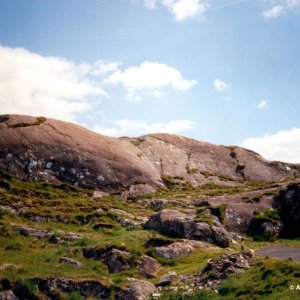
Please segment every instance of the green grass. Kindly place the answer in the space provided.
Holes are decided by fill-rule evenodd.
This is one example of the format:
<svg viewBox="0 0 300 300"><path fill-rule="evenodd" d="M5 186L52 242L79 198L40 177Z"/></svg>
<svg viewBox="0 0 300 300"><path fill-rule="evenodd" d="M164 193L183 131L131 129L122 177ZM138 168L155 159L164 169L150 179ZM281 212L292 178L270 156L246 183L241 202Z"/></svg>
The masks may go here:
<svg viewBox="0 0 300 300"><path fill-rule="evenodd" d="M243 300L262 299L274 300L287 299L299 299L300 291L291 291L289 288L290 285L295 285L299 284L300 270L300 264L290 261L281 261L273 259L257 259L256 262L252 268L237 276L232 276L221 285L219 289L219 293L222 297L222 299L239 299Z"/></svg>
<svg viewBox="0 0 300 300"><path fill-rule="evenodd" d="M244 183L239 187L211 184L195 187L189 182L178 176L172 177L168 176L164 177L170 188L160 188L157 192L125 201L113 196L93 199L91 191L75 187L65 183L57 184L41 182L36 183L32 182L20 181L4 171L0 170L0 180L7 183L6 188L0 189L0 205L9 206L18 210L18 203L22 202L27 209L21 216L15 216L4 209L0 209L0 264L11 263L12 267L0 270L0 279L6 278L13 282L18 282L30 294L33 289L32 278L58 277L64 277L77 280L84 279L99 280L114 288L118 288L126 283L126 278L131 277L144 279L136 268L137 263L141 255L147 254L155 258L163 265L157 277L149 281L156 283L160 277L170 271L175 271L179 274L195 274L202 270L209 259L227 252L223 248L213 247L201 248L184 257L176 259L164 259L156 256L152 247L145 244L150 238L165 238L156 232L141 228L128 229L120 226L118 214L111 211L112 208L123 210L136 216L150 216L153 212L147 199L176 199L179 203L181 199L187 200L204 199L224 195L233 195L247 191L260 189L267 185L258 183ZM256 264L252 269L239 276L239 282L234 282L234 277L225 282L220 291L224 294L221 299L235 299L236 295L241 298L242 282L254 296L258 293L261 288L266 288L261 282L255 283L259 275L266 274L258 280L271 284L274 292L284 296L280 280L284 278L291 281L292 277L288 274L280 273L285 268L291 268L291 274L298 274L298 264L287 262L281 266L270 260L267 265ZM92 247L108 247L110 246L123 247L132 253L131 263L132 269L116 274L109 274L107 266L103 262L84 258L82 254L83 248ZM70 231L83 236L79 241L51 244L46 240L22 236L12 230L11 223L42 229ZM164 294L161 299L219 299L220 295L205 291L197 291L194 295L184 296L181 292ZM217 215L222 221L227 205L222 205L197 209L197 220L212 224L211 217L203 211L210 208L212 214ZM258 248L268 244L267 242L256 242L248 237L244 240L245 247ZM77 268L70 264L58 262L61 256L72 258L80 262L83 267ZM82 299L78 293L62 296L62 299ZM34 222L29 219L33 216L41 216L46 218L44 222ZM276 220L276 211L267 211L264 216ZM285 240L283 244L300 245L300 240ZM167 207L178 209L176 202ZM239 245L229 251L239 251ZM193 208L188 203L184 208ZM265 266L265 270L260 269Z"/></svg>
<svg viewBox="0 0 300 300"><path fill-rule="evenodd" d="M35 122L30 123L26 122L19 123L13 124L8 124L7 127L10 128L19 128L32 126L36 126L41 124L45 122L46 120L46 118L41 116L42 117L37 117Z"/></svg>

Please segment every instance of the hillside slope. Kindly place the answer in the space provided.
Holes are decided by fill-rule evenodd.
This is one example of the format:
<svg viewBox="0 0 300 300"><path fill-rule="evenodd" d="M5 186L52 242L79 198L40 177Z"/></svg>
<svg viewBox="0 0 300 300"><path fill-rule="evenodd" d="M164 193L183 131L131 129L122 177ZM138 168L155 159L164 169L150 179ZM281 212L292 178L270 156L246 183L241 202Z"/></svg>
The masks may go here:
<svg viewBox="0 0 300 300"><path fill-rule="evenodd" d="M135 181L148 182L155 186L160 180L160 174L149 160L143 157L141 151L130 143L121 140L103 136L92 132L74 124L55 120L15 115L0 116L0 167L8 170L19 178L37 181L53 181L58 180L68 182L79 186L103 189L114 189L126 187Z"/></svg>
<svg viewBox="0 0 300 300"><path fill-rule="evenodd" d="M123 190L141 183L146 183L154 187L161 185L165 176L178 177L198 185L210 182L226 184L234 184L238 180L261 181L278 181L288 177L298 177L300 173L300 166L277 162L268 162L256 153L239 147L232 147L218 146L174 135L164 134L152 134L133 139L127 138L116 139L97 134L74 124L45 118L16 115L1 115L0 120L0 167L5 169L14 174L19 178L36 181L62 181L89 188L104 190Z"/></svg>

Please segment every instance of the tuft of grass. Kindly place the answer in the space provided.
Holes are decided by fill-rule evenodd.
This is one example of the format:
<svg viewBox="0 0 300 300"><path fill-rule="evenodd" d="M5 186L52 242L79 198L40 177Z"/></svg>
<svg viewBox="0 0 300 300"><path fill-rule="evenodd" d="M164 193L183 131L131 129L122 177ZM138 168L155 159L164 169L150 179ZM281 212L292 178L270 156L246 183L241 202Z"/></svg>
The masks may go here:
<svg viewBox="0 0 300 300"><path fill-rule="evenodd" d="M13 124L8 124L7 127L10 128L20 128L24 127L35 126L39 125L43 123L47 120L45 117L41 116L42 117L37 117L35 122L30 123L26 122L24 122Z"/></svg>
<svg viewBox="0 0 300 300"><path fill-rule="evenodd" d="M218 206L213 206L208 208L211 210L211 211L213 215L217 216L222 224L224 223L225 216L225 212L228 205L227 203L224 203Z"/></svg>

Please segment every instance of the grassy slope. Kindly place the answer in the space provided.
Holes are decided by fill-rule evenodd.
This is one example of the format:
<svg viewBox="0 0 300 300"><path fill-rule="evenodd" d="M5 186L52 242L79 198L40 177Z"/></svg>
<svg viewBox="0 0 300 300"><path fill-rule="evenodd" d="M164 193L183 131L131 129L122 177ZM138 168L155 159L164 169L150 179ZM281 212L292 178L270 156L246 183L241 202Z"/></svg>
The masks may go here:
<svg viewBox="0 0 300 300"><path fill-rule="evenodd" d="M85 259L82 255L82 248L90 246L108 246L112 245L125 247L132 252L136 262L142 253L152 253L150 249L145 247L145 242L151 237L161 237L158 233L141 229L125 229L118 224L116 214L111 212L110 208L118 208L138 216L146 216L154 213L145 200L140 202L138 198L127 201L112 197L94 199L89 191L83 190L64 184L57 184L22 182L2 173L2 181L6 182L5 189L0 189L0 205L17 206L19 201L28 209L23 217L17 217L0 209L0 264L11 263L17 266L4 270L0 270L0 279L7 278L13 281L23 279L53 276L80 279L96 279L115 286L122 285L127 277L142 278L135 267L134 262L131 270L122 272L118 274L109 274L106 266L102 262ZM278 262L270 260L264 261L258 260L255 266L240 276L238 281L234 278L228 279L222 286L218 295L208 292L204 292L193 297L173 295L167 296L164 299L237 299L295 299L295 293L288 290L288 284L297 284L297 277L300 273L300 265L292 262ZM173 187L169 190L161 190L156 193L148 196L157 199L173 198L192 199L228 194L233 194L258 188L261 184L253 184L238 188L230 187L222 187L211 184L200 188L193 188L189 184L179 187ZM178 273L195 273L200 271L209 259L227 251L217 247L211 247L206 249L201 249L185 257L175 260L167 260L156 258L164 265L158 276L172 270ZM18 224L44 229L71 231L82 235L82 240L56 245L51 244L47 241L29 237L24 237L13 231L10 226L11 223ZM59 216L63 217L64 222L32 222L24 217L37 215L56 220ZM82 268L77 268L71 265L57 263L61 255L76 259L82 263ZM248 239L243 244L252 247L258 247L267 243L256 243ZM98 230L92 229L95 224L109 225L113 228L106 228ZM232 251L240 250L240 246L233 246ZM300 241L291 241L290 243L299 245ZM96 212L100 207L103 212ZM150 281L156 282L157 278Z"/></svg>

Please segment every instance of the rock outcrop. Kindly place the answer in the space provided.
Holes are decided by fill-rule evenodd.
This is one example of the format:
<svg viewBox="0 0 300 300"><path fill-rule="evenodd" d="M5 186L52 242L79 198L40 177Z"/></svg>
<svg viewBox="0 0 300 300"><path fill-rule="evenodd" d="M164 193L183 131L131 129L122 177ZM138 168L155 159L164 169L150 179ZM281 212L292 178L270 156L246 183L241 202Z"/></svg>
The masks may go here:
<svg viewBox="0 0 300 300"><path fill-rule="evenodd" d="M155 254L161 257L170 259L183 257L187 255L188 254L192 253L196 250L200 248L208 247L209 246L205 243L199 241L187 240L183 240L181 241L175 242L168 245L154 247Z"/></svg>
<svg viewBox="0 0 300 300"><path fill-rule="evenodd" d="M208 288L215 289L230 275L234 274L238 274L249 268L250 268L250 263L252 259L253 255L253 251L246 252L242 252L235 254L222 255L218 258L209 260L206 266L203 271L198 274L194 275L187 275L189 276L182 275L180 279L185 282L194 286L203 286Z"/></svg>
<svg viewBox="0 0 300 300"><path fill-rule="evenodd" d="M220 223L216 221L211 225L207 223L197 221L196 215L188 215L181 212L175 210L165 209L158 213L151 216L147 223L145 225L146 228L154 230L171 237L184 238L194 240L199 240L214 243L221 247L228 247L230 242L230 238L228 233L225 229Z"/></svg>
<svg viewBox="0 0 300 300"><path fill-rule="evenodd" d="M145 300L150 298L153 294L157 292L157 290L155 286L151 283L146 281L134 279L130 279L130 283L118 293L117 294L115 298L117 300Z"/></svg>
<svg viewBox="0 0 300 300"><path fill-rule="evenodd" d="M130 265L131 253L124 248L119 248L112 246L111 247L105 248L97 248L93 247L91 248L84 248L83 251L83 255L85 258L97 260L102 260L107 266L110 273L115 273L130 269Z"/></svg>
<svg viewBox="0 0 300 300"><path fill-rule="evenodd" d="M121 188L129 188L132 183L145 182L155 186L161 181L160 174L153 165L136 146L129 142L119 139L112 138L97 134L77 125L56 120L17 115L1 115L0 120L0 168L4 168L21 179L37 181L62 181L83 187L106 190Z"/></svg>
<svg viewBox="0 0 300 300"><path fill-rule="evenodd" d="M278 181L288 177L299 176L300 172L300 166L277 162L268 162L256 153L239 147L232 147L218 146L174 135L164 134L153 134L134 139L126 138L116 139L97 134L75 124L39 117L34 117L18 115L0 115L0 167L22 179L38 181L66 182L83 187L107 191L118 189L127 193L124 197L134 197L139 194L152 193L159 186L167 183L162 180L167 176L176 177L196 185L212 182L224 184L224 178L231 180L233 185L235 180L270 181Z"/></svg>
<svg viewBox="0 0 300 300"><path fill-rule="evenodd" d="M197 185L200 183L213 182L224 184L220 178L224 177L235 180L266 181L278 181L290 175L293 176L299 176L300 166L278 162L269 162L262 158L258 153L239 147L234 146L230 147L222 146L217 146L209 143L197 141L180 136L165 134L150 134L135 139L131 139L149 160L153 162L155 167L161 174L165 174L174 177L180 177Z"/></svg>
<svg viewBox="0 0 300 300"><path fill-rule="evenodd" d="M57 289L67 293L75 292L79 292L84 298L105 299L109 298L111 293L111 289L97 281L91 281L87 280L79 281L75 281L70 279L62 278L54 278L50 278L42 279L37 279L35 280L37 284L39 291L51 298L51 297L55 296Z"/></svg>
<svg viewBox="0 0 300 300"><path fill-rule="evenodd" d="M300 184L292 184L285 189L280 192L278 196L274 197L273 203L273 207L278 210L281 220L283 224L282 234L290 238L300 237Z"/></svg>

